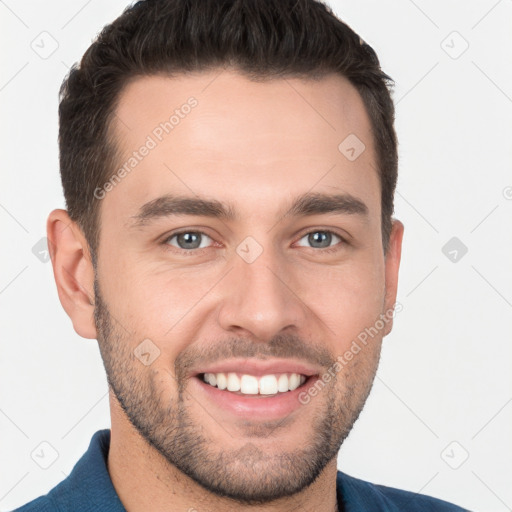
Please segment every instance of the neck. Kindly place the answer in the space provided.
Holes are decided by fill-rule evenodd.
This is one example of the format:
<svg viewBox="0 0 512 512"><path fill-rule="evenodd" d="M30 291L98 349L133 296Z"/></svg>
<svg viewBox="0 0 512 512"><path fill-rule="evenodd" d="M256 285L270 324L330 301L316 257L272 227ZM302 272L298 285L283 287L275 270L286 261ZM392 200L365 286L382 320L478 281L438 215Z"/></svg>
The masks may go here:
<svg viewBox="0 0 512 512"><path fill-rule="evenodd" d="M163 456L142 437L131 424L115 400L111 398L111 414L112 422L110 447L108 455L108 470L115 489L126 510L133 512L142 512L150 509L155 512L193 511L198 512L205 510L212 512L241 512L245 511L272 512L296 510L322 512L337 512L336 481L336 459L332 460L310 486L294 495L256 506L246 505L225 497L220 497L206 490L165 460Z"/></svg>

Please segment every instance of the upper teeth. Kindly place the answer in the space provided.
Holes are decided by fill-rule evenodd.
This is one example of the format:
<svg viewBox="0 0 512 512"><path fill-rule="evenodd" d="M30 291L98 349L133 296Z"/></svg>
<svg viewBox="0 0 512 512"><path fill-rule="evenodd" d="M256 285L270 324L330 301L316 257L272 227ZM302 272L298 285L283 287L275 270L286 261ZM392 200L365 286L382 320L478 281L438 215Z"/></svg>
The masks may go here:
<svg viewBox="0 0 512 512"><path fill-rule="evenodd" d="M227 389L228 391L239 392L246 394L253 394L272 395L281 392L293 391L305 382L306 377L297 373L285 374L271 374L258 377L252 375L244 374L240 376L236 373L231 372L229 373L205 373L203 377L205 382L222 390Z"/></svg>

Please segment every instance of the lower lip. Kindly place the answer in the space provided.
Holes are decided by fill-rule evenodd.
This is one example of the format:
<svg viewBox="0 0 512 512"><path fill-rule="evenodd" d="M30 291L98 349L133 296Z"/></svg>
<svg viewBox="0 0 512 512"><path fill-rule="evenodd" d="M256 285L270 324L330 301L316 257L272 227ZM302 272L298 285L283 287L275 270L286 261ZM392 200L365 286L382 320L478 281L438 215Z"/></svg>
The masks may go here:
<svg viewBox="0 0 512 512"><path fill-rule="evenodd" d="M203 393L210 402L222 409L245 419L268 420L279 419L287 416L304 405L299 400L299 395L310 387L319 377L315 376L308 377L304 383L295 390L277 394L273 396L255 395L239 395L226 390L221 390L204 382L200 376L191 379L192 395L197 387L198 393Z"/></svg>

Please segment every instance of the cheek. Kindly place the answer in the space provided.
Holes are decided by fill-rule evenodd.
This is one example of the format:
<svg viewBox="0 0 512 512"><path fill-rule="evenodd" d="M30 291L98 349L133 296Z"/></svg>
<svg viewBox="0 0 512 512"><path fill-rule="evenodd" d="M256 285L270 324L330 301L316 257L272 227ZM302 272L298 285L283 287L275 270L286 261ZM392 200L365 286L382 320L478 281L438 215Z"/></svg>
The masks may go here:
<svg viewBox="0 0 512 512"><path fill-rule="evenodd" d="M318 315L329 328L328 335L334 338L336 347L340 349L347 345L367 328L373 325L382 311L384 299L384 277L383 266L374 261L370 264L349 264L338 267L321 268L309 273L302 273L300 277L306 304Z"/></svg>
<svg viewBox="0 0 512 512"><path fill-rule="evenodd" d="M104 272L107 282L102 286L112 314L123 327L123 334L131 339L134 346L148 337L158 346L167 361L172 361L186 347L199 324L197 317L203 303L201 299L205 297L212 286L218 279L218 272L204 272L170 269L161 265L156 266L124 260L114 267L110 273Z"/></svg>

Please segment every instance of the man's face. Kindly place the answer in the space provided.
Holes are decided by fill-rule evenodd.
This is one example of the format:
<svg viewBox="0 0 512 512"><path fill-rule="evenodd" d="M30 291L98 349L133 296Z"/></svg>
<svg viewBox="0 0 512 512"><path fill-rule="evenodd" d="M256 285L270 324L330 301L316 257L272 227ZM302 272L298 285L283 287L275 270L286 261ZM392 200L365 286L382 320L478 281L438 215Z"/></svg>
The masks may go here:
<svg viewBox="0 0 512 512"><path fill-rule="evenodd" d="M99 344L112 390L132 426L171 464L212 492L247 502L267 501L292 494L310 484L335 456L360 412L369 393L378 364L382 338L391 324L369 339L351 359L335 366L336 358L349 350L353 341L394 305L396 275L388 275L381 240L380 189L370 122L358 92L345 79L333 75L316 82L292 79L255 83L230 70L175 77L147 77L135 79L121 94L114 126L120 153L119 168L129 161L125 174L101 200L101 227L97 269L95 318ZM201 210L188 201L176 211L168 196L215 202L216 208ZM337 147L352 133L366 146L361 153ZM335 204L347 208L326 208L319 195L338 196ZM309 193L318 199L290 209L294 201ZM233 215L219 217L220 206ZM177 108L179 115L162 128ZM193 108L181 108L193 96ZM316 393L307 392L322 379ZM330 370L331 379L321 378Z"/></svg>

